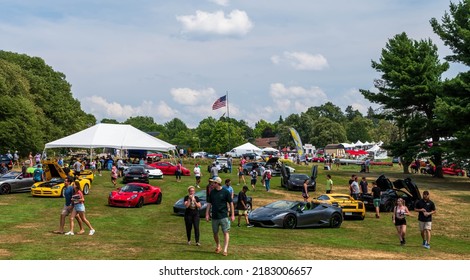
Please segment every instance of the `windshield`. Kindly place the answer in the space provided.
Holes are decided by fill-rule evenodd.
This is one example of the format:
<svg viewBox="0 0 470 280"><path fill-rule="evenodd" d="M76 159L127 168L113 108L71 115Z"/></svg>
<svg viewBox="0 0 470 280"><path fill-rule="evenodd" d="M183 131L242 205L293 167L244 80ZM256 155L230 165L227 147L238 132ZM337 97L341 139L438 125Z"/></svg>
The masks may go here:
<svg viewBox="0 0 470 280"><path fill-rule="evenodd" d="M13 179L17 177L20 173L21 172L10 172L8 173L7 173L1 176L1 178L8 179Z"/></svg>
<svg viewBox="0 0 470 280"><path fill-rule="evenodd" d="M300 202L292 201L281 200L269 204L265 206L266 208L279 209L292 209L297 207L299 203Z"/></svg>
<svg viewBox="0 0 470 280"><path fill-rule="evenodd" d="M291 174L290 177L290 179L299 180L303 180L310 179L310 177L308 175L304 174Z"/></svg>
<svg viewBox="0 0 470 280"><path fill-rule="evenodd" d="M126 186L122 187L120 191L123 192L142 192L143 190L143 188L139 186L133 185L124 185Z"/></svg>

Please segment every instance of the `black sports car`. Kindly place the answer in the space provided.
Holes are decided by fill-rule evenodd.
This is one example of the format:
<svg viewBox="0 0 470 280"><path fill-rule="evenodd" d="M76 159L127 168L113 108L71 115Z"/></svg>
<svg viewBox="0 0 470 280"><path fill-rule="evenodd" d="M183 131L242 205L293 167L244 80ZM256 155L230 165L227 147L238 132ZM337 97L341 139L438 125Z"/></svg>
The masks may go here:
<svg viewBox="0 0 470 280"><path fill-rule="evenodd" d="M199 210L200 217L205 217L206 209L207 209L206 190L202 190L195 193L195 196L199 197L201 203L201 207ZM178 215L184 215L186 209L184 205L184 198L185 197L181 198L174 204L173 208L173 212ZM235 211L235 215L238 215L237 203L238 201L238 195L234 193L233 204L234 202ZM252 202L252 197L248 196L247 197L247 204L248 212L251 212Z"/></svg>
<svg viewBox="0 0 470 280"><path fill-rule="evenodd" d="M123 183L136 182L140 182L148 184L149 182L149 175L147 171L144 166L138 165L134 165L127 168L123 178Z"/></svg>
<svg viewBox="0 0 470 280"><path fill-rule="evenodd" d="M263 227L276 227L294 229L292 228L315 227L328 227L337 228L341 226L343 219L342 209L336 206L320 203L315 203L295 201L279 200L262 207L256 209L249 214L249 220L252 225Z"/></svg>
<svg viewBox="0 0 470 280"><path fill-rule="evenodd" d="M308 191L316 191L316 185L317 169L317 165L313 165L310 176L306 174L298 173L291 174L285 164L281 163L281 186L290 190L302 190L304 181L308 179Z"/></svg>
<svg viewBox="0 0 470 280"><path fill-rule="evenodd" d="M400 179L396 180L392 183L385 175L380 175L377 179L377 186L381 188L382 192L381 197L380 207L380 211L388 212L392 212L398 198L403 198L407 207L411 210L413 210L416 202L421 199L421 195L417 186L412 180L411 178ZM358 199L364 202L364 203L368 209L376 209L373 205L373 201L372 194L361 194Z"/></svg>

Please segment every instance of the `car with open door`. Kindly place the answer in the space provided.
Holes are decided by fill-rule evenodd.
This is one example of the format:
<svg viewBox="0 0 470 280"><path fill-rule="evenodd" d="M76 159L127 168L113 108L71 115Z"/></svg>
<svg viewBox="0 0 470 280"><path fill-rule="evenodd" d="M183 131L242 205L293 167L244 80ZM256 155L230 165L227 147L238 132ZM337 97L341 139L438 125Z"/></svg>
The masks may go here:
<svg viewBox="0 0 470 280"><path fill-rule="evenodd" d="M318 169L317 165L313 165L312 169L310 174L296 173L291 173L284 163L281 163L281 186L289 190L294 190L298 191L303 189L303 184L305 180L309 180L308 183L308 191L316 191L316 181Z"/></svg>

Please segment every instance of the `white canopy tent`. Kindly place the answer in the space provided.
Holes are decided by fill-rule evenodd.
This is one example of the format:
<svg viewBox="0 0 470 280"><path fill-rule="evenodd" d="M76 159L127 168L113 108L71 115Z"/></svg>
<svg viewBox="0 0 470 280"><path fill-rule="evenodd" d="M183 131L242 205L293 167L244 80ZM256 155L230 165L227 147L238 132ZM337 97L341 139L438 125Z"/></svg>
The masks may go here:
<svg viewBox="0 0 470 280"><path fill-rule="evenodd" d="M45 145L45 149L52 148L85 148L89 149L96 148L104 148L127 149L165 151L175 150L175 146L150 135L130 125L120 124L109 124L101 123L76 133L54 141L50 142Z"/></svg>

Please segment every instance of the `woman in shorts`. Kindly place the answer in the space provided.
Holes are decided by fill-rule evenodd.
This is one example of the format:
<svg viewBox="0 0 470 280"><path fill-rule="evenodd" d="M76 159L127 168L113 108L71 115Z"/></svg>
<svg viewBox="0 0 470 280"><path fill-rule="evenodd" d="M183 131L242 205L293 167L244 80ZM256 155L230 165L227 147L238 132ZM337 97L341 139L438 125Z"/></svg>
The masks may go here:
<svg viewBox="0 0 470 280"><path fill-rule="evenodd" d="M74 186L74 194L72 197L73 209L72 213L70 217L70 231L64 234L67 235L74 235L74 219L78 214L82 221L83 222L89 227L90 231L89 230L89 235L93 235L95 232L94 228L92 227L90 223L87 219L85 215L85 211L84 198L82 191L81 192L79 181L75 181ZM83 233L84 232L79 232L79 234Z"/></svg>
<svg viewBox="0 0 470 280"><path fill-rule="evenodd" d="M392 216L392 221L395 225L400 242L400 245L405 245L406 225L406 215L409 215L409 211L403 199L398 197L397 204L394 208L394 210Z"/></svg>

